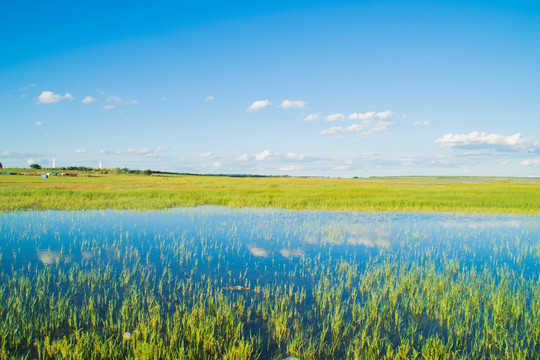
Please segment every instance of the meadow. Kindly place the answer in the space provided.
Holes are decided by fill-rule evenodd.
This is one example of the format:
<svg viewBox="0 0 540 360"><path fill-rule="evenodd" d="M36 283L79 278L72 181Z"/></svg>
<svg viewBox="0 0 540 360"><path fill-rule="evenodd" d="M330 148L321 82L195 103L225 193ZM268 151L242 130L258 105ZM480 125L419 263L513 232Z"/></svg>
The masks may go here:
<svg viewBox="0 0 540 360"><path fill-rule="evenodd" d="M0 179L0 211L40 209L70 210L93 209L163 209L181 206L220 205L231 207L269 207L291 209L362 211L423 211L483 213L540 214L540 179L516 178L462 178L412 177L351 179L283 177L236 177L159 174L147 175L98 174L88 173L79 177L65 177L53 176L45 180L37 176L5 175L8 170L4 169Z"/></svg>

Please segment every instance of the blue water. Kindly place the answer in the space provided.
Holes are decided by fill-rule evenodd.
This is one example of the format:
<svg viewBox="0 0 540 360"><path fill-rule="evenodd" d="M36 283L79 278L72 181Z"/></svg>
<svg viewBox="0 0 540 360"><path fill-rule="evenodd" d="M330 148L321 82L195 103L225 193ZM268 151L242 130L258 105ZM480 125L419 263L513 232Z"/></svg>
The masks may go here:
<svg viewBox="0 0 540 360"><path fill-rule="evenodd" d="M221 273L248 273L252 279L259 279L264 273L271 274L273 269L292 266L307 259L332 258L361 263L387 261L424 261L443 262L449 259L457 260L461 266L482 268L492 266L505 266L526 276L540 276L540 218L524 216L486 216L431 213L373 213L351 212L299 211L245 208L238 209L210 206L180 208L162 211L45 211L13 212L0 214L0 243L1 263L4 270L29 266L46 266L56 263L67 266L74 264L105 264L117 261L134 251L148 264L161 264L160 256L177 252L179 247L201 259L197 263L197 271ZM214 270L219 262L219 271Z"/></svg>

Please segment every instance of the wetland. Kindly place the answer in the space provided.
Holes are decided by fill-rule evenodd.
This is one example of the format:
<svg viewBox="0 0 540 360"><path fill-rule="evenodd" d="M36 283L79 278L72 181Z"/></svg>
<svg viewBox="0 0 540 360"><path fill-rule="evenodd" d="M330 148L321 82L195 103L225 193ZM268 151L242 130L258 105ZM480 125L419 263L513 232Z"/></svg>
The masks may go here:
<svg viewBox="0 0 540 360"><path fill-rule="evenodd" d="M375 358L398 359L474 359L497 358L532 359L540 357L540 220L537 216L449 214L445 213L339 212L202 206L138 212L113 210L7 212L0 215L0 359L283 359L289 356L300 359L358 359Z"/></svg>

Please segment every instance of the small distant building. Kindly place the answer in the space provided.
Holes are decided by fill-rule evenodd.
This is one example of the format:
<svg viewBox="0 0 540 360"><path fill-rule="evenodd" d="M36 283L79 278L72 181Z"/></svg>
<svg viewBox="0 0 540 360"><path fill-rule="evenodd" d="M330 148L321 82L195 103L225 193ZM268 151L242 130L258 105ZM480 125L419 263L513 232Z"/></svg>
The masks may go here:
<svg viewBox="0 0 540 360"><path fill-rule="evenodd" d="M48 177L48 175L46 174L42 174L41 177L45 179L49 178Z"/></svg>
<svg viewBox="0 0 540 360"><path fill-rule="evenodd" d="M8 171L7 175L17 175L17 173L9 172Z"/></svg>

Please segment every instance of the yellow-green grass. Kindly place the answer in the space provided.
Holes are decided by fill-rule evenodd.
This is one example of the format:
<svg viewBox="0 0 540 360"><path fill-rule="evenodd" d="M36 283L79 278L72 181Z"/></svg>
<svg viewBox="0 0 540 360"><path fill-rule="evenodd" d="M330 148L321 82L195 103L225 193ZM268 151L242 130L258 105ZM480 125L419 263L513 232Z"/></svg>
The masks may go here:
<svg viewBox="0 0 540 360"><path fill-rule="evenodd" d="M72 210L89 209L161 209L182 206L193 206L206 204L221 205L232 207L273 207L277 208L360 211L400 211L490 213L513 214L540 214L540 179L516 178L475 178L411 177L356 179L276 177L241 177L178 175L105 175L81 177L68 177L54 176L44 179L38 176L6 175L5 169L0 177L0 211L39 209Z"/></svg>

